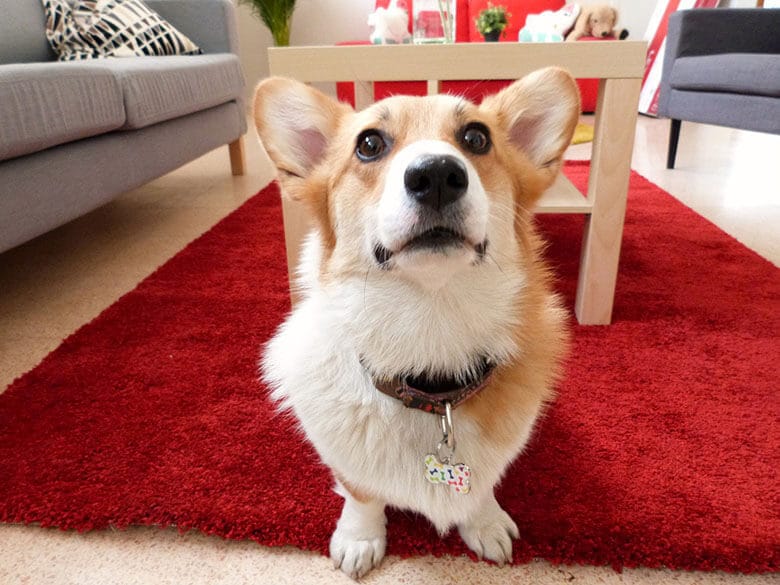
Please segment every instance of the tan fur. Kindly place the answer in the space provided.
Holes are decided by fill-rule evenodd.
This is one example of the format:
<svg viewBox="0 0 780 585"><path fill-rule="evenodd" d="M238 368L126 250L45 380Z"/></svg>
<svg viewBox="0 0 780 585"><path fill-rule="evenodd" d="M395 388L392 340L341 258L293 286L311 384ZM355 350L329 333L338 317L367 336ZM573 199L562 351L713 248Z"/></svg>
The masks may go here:
<svg viewBox="0 0 780 585"><path fill-rule="evenodd" d="M305 203L323 237L326 246L320 277L324 282L364 272L359 256L359 231L350 227L363 205L378 200L387 159L367 166L353 156L355 137L365 128L390 129L399 140L392 148L399 149L411 142L432 136L458 146L454 132L465 122L480 121L491 129L495 147L488 156L471 157L489 193L515 193L516 230L529 285L518 312L524 324L522 331L518 331L519 346L524 348L524 360L499 369L491 386L462 407L463 412L477 420L491 441L507 442L515 435L513 418L500 415L506 412L524 413L530 421L535 413L533 409L540 399L547 399L550 372L558 372L559 359L567 346L568 334L556 324L545 321L551 278L540 258L542 244L534 228L532 210L537 200L559 172L563 153L568 146L578 120L579 96L574 80L561 69L549 68L526 77L478 106L464 100L455 114L441 104L415 97L392 97L355 114L342 104L337 104L316 90L308 88L313 100L328 111L332 123L327 129L329 145L321 163L312 168L310 176L302 178L283 170L293 165L274 146L275 130L262 114L274 92L290 91L289 80L273 78L260 83L255 94L255 121L260 138L280 170L279 179L284 193ZM549 139L553 150L540 159L504 129L519 125L521 141L530 132L550 132L545 123L560 129ZM367 501L371 498L341 481L357 501ZM549 104L557 101L563 105L558 109L560 120L550 117Z"/></svg>
<svg viewBox="0 0 780 585"><path fill-rule="evenodd" d="M560 358L570 343L568 330L561 328L558 321L548 323L545 319L551 285L551 275L541 259L543 244L534 227L531 211L544 190L551 185L560 169L563 153L569 144L578 120L579 96L574 81L560 69L548 69L542 75L518 82L520 86L486 99L481 108L495 122L491 125L508 126L514 122L500 112L513 112L515 117L541 117L544 104L550 100L576 99L576 105L562 111L563 120L557 148L543 167L535 167L515 149L510 147L511 138L501 134L495 136L498 164L481 174L491 188L501 175L495 168L508 170L507 179L516 195L516 215L515 228L519 244L523 247L524 271L528 276L529 285L523 297L523 304L517 306L517 314L523 316L524 326L516 332L519 344L525 351L523 358L499 370L492 385L463 406L463 412L477 420L489 440L501 444L511 443L516 433L516 417L501 415L512 411L533 421L538 401L549 401L549 376L552 371L556 379L560 374ZM569 88L562 94L556 81ZM535 99L526 98L531 91Z"/></svg>
<svg viewBox="0 0 780 585"><path fill-rule="evenodd" d="M497 147L499 167L514 169L515 190L527 209L531 209L542 192L553 183L560 169L563 153L569 145L579 118L580 106L579 92L575 82L568 73L559 68L551 67L528 75L503 91L486 99L480 108L495 120L495 125L505 128L514 128L514 133L499 133ZM548 140L550 150L539 153L529 151L527 142L542 133ZM525 166L529 161L536 169ZM529 183L529 179L539 181L539 183ZM550 104L556 104L556 108L549 108ZM516 165L525 165L521 169ZM517 156L522 153L527 157Z"/></svg>
<svg viewBox="0 0 780 585"><path fill-rule="evenodd" d="M371 165L361 164L352 154L354 138L364 128L392 129L393 136L399 137L393 145L394 150L399 150L408 144L424 138L434 136L455 145L455 133L459 126L449 110L436 103L413 97L398 96L388 99L354 116L352 123L346 124L336 140L350 146L347 165L339 167L338 159L328 162L341 170L334 179L332 187L340 192L340 199L330 201L330 209L336 219L342 218L341 224L346 227L340 235L338 245L339 250L327 264L327 278L342 278L354 273L363 271L358 258L361 247L358 242L359 230L349 230L349 218L358 217L361 209L368 202L375 202L381 196L382 182L390 159L383 159ZM382 114L393 111L387 120L382 120ZM475 109L472 104L464 103L464 107ZM472 116L468 120L480 118Z"/></svg>
<svg viewBox="0 0 780 585"><path fill-rule="evenodd" d="M566 37L565 41L575 41L582 37L589 36L595 37L618 36L614 31L618 18L618 14L616 9L608 5L593 5L589 6L582 6L581 10L574 27Z"/></svg>
<svg viewBox="0 0 780 585"><path fill-rule="evenodd" d="M537 406L540 401L546 403L552 400L550 379L557 381L562 373L560 360L570 345L570 330L561 326L562 319L549 320L549 291L552 286L550 272L540 259L543 243L533 229L530 219L521 240L529 259L524 268L527 272L529 285L525 292L522 304L518 303L516 310L524 319L522 328L515 331L518 346L524 348L523 359L515 361L498 370L492 384L462 407L464 414L476 420L488 440L498 445L509 445L514 440L518 418L525 424L533 420L537 413ZM555 304L556 311L561 318L564 310Z"/></svg>
<svg viewBox="0 0 780 585"><path fill-rule="evenodd" d="M514 340L518 356L499 366L489 386L458 408L456 417L469 420L482 453L495 454L517 453L522 429L530 430L541 409L552 397L555 382L561 374L561 361L569 345L567 319L552 290L552 277L541 256L544 244L536 230L533 214L537 199L555 181L578 120L580 105L577 85L568 73L555 67L534 72L478 105L441 96L432 98L400 97L389 98L357 113L305 85L282 79L269 79L258 86L255 98L255 121L260 138L278 169L283 194L304 203L321 238L318 284L329 291L340 289L327 285L367 279L367 270L378 270L375 259L366 257L365 210L374 209L382 200L394 152L427 140L449 143L475 170L481 184L480 197L489 199L489 212L501 217L503 247L488 248L491 262L500 265L511 261L512 274L521 275L522 293L509 302L500 314L501 324ZM334 472L346 495L345 514L338 525L363 527L357 504L365 506L364 515L370 516L375 504L381 511L385 494L370 475L363 477L346 467ZM374 129L391 138L390 155L365 164L355 156L357 137L366 129ZM493 146L484 154L474 154L458 142L459 131L475 121L488 127ZM372 449L370 409L360 412L366 419L345 421L363 433L348 453L371 456L382 449ZM336 529L330 554L343 549L343 535ZM473 530L458 524L464 539L487 532L478 527ZM285 113L290 100L303 110L299 119ZM379 326L365 329L381 337L386 318ZM489 522L501 524L495 515ZM404 303L403 297L388 302ZM513 322L518 324L514 331L508 329ZM493 560L505 558L494 552ZM312 140L306 144L296 144L300 140Z"/></svg>
<svg viewBox="0 0 780 585"><path fill-rule="evenodd" d="M327 250L332 250L335 242L328 206L328 181L311 175L320 161L315 161L313 165L308 167L301 167L298 162L289 158L284 148L280 148L278 143L277 120L269 112L275 99L282 102L291 94L298 94L303 99L309 99L315 108L325 112L323 119L324 124L311 130L321 134L327 146L322 158L329 158L326 150L335 144L334 139L342 119L352 111L348 106L333 100L314 88L305 88L299 83L289 79L273 77L259 83L255 91L253 103L253 119L261 142L278 169L277 177L284 196L301 202L308 208L310 216L322 235Z"/></svg>

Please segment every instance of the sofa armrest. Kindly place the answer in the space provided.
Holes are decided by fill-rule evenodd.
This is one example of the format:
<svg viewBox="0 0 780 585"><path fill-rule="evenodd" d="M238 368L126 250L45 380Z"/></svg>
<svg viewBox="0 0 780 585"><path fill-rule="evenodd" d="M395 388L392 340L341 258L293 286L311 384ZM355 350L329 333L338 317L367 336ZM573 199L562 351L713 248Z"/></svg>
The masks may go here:
<svg viewBox="0 0 780 585"><path fill-rule="evenodd" d="M230 0L146 0L146 4L184 33L206 53L223 53L227 52L238 53L238 36L235 9Z"/></svg>

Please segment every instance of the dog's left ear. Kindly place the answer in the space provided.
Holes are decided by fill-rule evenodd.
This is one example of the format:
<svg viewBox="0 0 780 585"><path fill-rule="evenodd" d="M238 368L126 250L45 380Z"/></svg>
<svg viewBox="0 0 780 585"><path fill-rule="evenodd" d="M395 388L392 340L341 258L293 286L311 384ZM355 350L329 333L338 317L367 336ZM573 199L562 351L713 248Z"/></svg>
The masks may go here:
<svg viewBox="0 0 780 585"><path fill-rule="evenodd" d="M484 100L482 107L494 112L501 126L506 130L510 144L525 153L537 169L552 183L560 169L563 154L570 143L580 114L580 97L576 83L569 73L559 68L551 67L536 71L515 82L497 94Z"/></svg>

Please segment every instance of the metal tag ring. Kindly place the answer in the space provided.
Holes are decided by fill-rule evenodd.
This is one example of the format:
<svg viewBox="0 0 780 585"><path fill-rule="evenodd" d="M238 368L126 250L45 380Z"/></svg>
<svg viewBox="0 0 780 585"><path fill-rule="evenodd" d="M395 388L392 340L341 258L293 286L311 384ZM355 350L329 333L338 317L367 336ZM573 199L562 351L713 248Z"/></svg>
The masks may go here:
<svg viewBox="0 0 780 585"><path fill-rule="evenodd" d="M451 460L454 455L455 451L453 446L449 446L445 440L438 443L436 449L438 458L440 462L445 464L449 464Z"/></svg>
<svg viewBox="0 0 780 585"><path fill-rule="evenodd" d="M445 442L451 451L454 452L455 448L455 441L454 428L452 418L452 408L450 402L444 402L445 410L445 414L440 416L441 427L443 435L442 442Z"/></svg>

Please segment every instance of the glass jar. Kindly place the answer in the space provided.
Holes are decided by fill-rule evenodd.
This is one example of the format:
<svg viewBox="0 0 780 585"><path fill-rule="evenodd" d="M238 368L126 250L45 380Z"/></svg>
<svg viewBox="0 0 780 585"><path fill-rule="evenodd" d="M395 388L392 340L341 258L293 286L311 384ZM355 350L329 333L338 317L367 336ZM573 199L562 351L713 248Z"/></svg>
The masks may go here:
<svg viewBox="0 0 780 585"><path fill-rule="evenodd" d="M438 43L453 43L455 39L456 9L456 0L413 0L413 39L415 44Z"/></svg>

